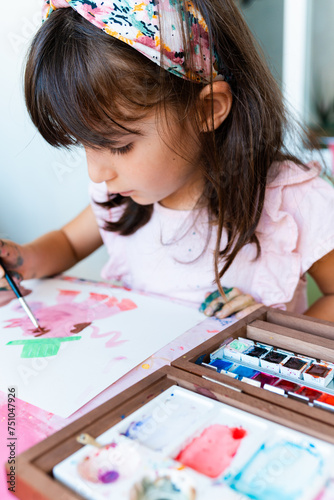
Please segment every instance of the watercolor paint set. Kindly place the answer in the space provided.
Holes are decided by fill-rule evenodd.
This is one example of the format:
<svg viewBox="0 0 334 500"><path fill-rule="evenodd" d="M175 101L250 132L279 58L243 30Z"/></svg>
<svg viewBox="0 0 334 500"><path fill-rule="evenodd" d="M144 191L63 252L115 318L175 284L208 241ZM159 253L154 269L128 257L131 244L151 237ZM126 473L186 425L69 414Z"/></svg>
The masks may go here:
<svg viewBox="0 0 334 500"><path fill-rule="evenodd" d="M113 498L135 500L235 500L254 498L261 500L313 500L333 496L334 427L320 421L315 427L312 419L298 414L173 367L166 366L29 450L18 457L18 478L16 496L25 499L71 500L78 499L101 500ZM82 436L88 436L88 440L82 442Z"/></svg>
<svg viewBox="0 0 334 500"><path fill-rule="evenodd" d="M317 406L334 412L334 364L323 361L319 362L315 359L280 349L244 338L240 338L225 341L218 349L210 354L210 359L208 363L202 361L201 365L257 387L260 387L284 396L300 399L311 405Z"/></svg>
<svg viewBox="0 0 334 500"><path fill-rule="evenodd" d="M17 457L17 473L16 496L25 500L72 500L76 499L103 500L108 498L136 500L236 500L248 499L269 500L334 500L334 437L333 412L324 411L324 406L304 404L320 400L316 392L322 393L324 403L333 382L317 367L326 363L329 370L334 362L334 327L332 323L319 321L263 307L246 318L234 324L167 366L162 368ZM322 376L323 384L310 387L305 375L308 368L313 366L317 369L313 375ZM281 369L292 358L294 363L288 364L289 374L284 374ZM304 364L302 369L293 358ZM300 398L289 396L294 391ZM275 393L266 387L275 387Z"/></svg>
<svg viewBox="0 0 334 500"><path fill-rule="evenodd" d="M176 367L214 381L219 384L224 384L246 393L322 421L332 423L334 408L334 324L300 315L295 315L274 309L262 308L242 320L232 325L172 363Z"/></svg>

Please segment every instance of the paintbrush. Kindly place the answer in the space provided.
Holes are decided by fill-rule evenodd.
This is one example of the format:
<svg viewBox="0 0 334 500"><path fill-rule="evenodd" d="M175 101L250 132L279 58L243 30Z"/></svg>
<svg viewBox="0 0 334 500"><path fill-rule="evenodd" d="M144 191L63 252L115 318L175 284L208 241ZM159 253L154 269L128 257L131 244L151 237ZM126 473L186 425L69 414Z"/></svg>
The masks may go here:
<svg viewBox="0 0 334 500"><path fill-rule="evenodd" d="M19 289L15 283L11 275L4 264L1 258L0 259L0 264L3 269L5 273L5 277L10 287L18 299L21 305L27 314L29 318L35 327L36 329L40 329L39 325L37 321L25 300L24 299Z"/></svg>
<svg viewBox="0 0 334 500"><path fill-rule="evenodd" d="M89 445L87 444L94 446L98 448L102 448L105 446L95 440L90 434L86 433L83 433L76 437L76 441L84 445Z"/></svg>

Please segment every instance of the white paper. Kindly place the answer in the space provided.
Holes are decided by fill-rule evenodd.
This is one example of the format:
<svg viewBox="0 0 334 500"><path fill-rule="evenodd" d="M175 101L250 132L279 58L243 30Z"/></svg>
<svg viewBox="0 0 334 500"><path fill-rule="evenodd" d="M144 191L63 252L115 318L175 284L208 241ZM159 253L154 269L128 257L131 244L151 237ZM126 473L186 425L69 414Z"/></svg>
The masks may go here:
<svg viewBox="0 0 334 500"><path fill-rule="evenodd" d="M124 290L59 279L26 281L24 286L34 291L25 298L40 325L50 331L39 336L26 314L16 300L0 309L0 389L6 393L9 386L16 386L18 398L63 417L67 417L144 360L204 319L202 314L195 309L179 305L167 300L159 299Z"/></svg>

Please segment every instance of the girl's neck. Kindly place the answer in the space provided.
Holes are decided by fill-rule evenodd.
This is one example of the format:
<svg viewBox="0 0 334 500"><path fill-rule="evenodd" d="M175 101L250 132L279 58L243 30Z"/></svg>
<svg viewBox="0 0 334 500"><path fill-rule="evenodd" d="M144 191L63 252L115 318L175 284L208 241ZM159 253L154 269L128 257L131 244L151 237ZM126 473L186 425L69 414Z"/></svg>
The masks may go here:
<svg viewBox="0 0 334 500"><path fill-rule="evenodd" d="M190 184L186 185L177 191L168 196L162 200L159 201L159 204L164 207L173 210L186 211L190 211L198 207L199 209L198 202L203 192L204 180L200 174L197 179Z"/></svg>

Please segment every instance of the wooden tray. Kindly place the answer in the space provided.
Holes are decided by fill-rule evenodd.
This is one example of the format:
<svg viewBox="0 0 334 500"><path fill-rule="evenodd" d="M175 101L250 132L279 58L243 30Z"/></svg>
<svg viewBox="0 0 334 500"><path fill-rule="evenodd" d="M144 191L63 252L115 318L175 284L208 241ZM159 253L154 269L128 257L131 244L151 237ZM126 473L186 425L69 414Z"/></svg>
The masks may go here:
<svg viewBox="0 0 334 500"><path fill-rule="evenodd" d="M279 395L264 389L250 385L195 363L197 362L210 362L209 354L216 350L226 339L231 338L244 337L277 347L334 363L334 323L318 320L301 315L297 315L266 307L262 307L242 320L237 322L179 358L172 362L172 366L201 377L207 377L220 384L224 384L242 393L293 411L301 415L305 415L317 421L333 425L334 421L334 414L329 411L308 405L301 401ZM325 389L319 387L320 391Z"/></svg>
<svg viewBox="0 0 334 500"><path fill-rule="evenodd" d="M53 478L52 470L55 465L73 453L81 447L74 438L84 431L95 437L99 435L165 390L175 384L240 409L334 444L334 427L320 419L314 426L314 419L300 412L295 414L294 408L290 409L275 405L272 401L232 389L202 378L197 375L172 367L167 366L162 368L107 402L17 457L16 496L23 500L73 500L81 497ZM217 345L221 340L217 339Z"/></svg>

